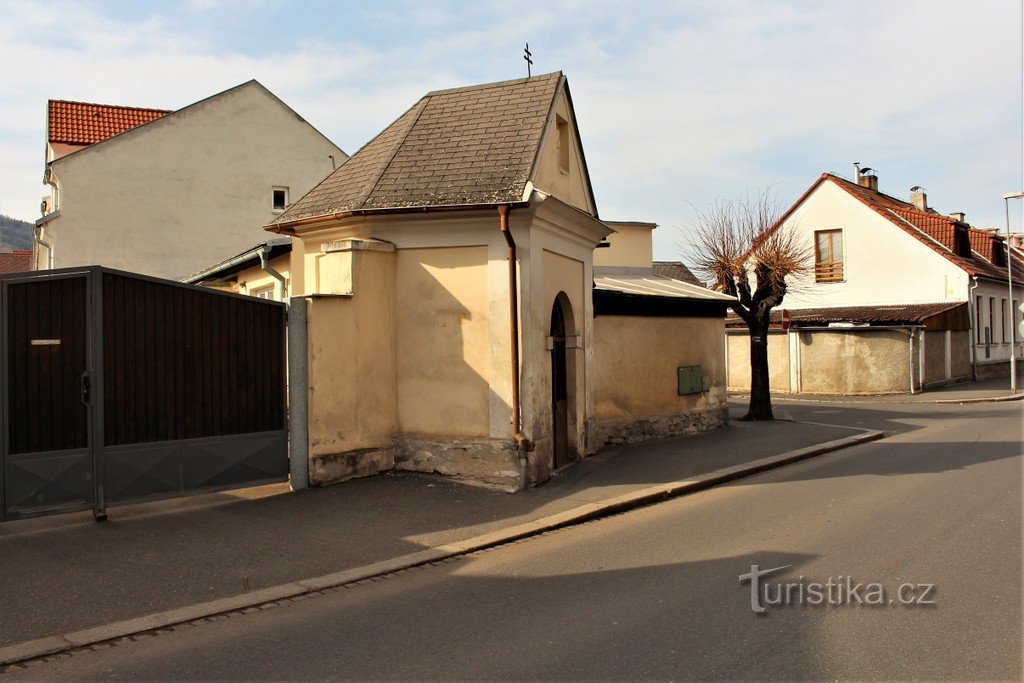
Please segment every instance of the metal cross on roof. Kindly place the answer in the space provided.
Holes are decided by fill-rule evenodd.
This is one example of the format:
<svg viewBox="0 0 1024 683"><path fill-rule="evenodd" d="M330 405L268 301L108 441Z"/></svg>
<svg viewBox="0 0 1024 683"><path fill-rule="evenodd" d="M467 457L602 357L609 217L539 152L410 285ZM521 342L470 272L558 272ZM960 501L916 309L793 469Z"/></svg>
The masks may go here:
<svg viewBox="0 0 1024 683"><path fill-rule="evenodd" d="M524 51L524 59L527 63L528 73L528 77L532 76L531 69L533 62L531 58L533 54L530 52L528 43L527 42Z"/></svg>

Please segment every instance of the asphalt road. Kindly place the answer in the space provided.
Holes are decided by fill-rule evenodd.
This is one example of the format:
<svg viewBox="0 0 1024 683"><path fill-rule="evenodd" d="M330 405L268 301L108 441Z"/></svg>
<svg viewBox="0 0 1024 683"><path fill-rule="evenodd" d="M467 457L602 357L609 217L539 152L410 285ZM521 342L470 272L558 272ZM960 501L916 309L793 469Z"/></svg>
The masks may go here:
<svg viewBox="0 0 1024 683"><path fill-rule="evenodd" d="M259 610L33 663L6 672L11 679L292 679L299 678L760 679L1021 679L1021 508L1022 502L1021 403L962 406L853 406L789 404L777 412L805 419L888 429L892 437L749 478L723 487L435 565ZM887 592L885 605L766 606L764 615L751 612L751 587L738 581L752 567L789 567L767 578L769 598L785 583L801 580L809 596L811 583L880 583ZM933 604L898 605L897 592L901 584L913 584L913 594Z"/></svg>

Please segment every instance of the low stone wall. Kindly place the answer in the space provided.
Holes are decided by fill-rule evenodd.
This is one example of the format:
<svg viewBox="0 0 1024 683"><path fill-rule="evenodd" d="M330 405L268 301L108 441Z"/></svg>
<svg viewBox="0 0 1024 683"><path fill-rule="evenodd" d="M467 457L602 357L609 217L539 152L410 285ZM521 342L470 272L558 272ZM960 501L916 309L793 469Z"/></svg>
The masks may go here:
<svg viewBox="0 0 1024 683"><path fill-rule="evenodd" d="M394 448L381 448L379 449L362 449L340 453L312 455L309 459L309 485L314 486L327 486L355 478L368 476L395 468Z"/></svg>
<svg viewBox="0 0 1024 683"><path fill-rule="evenodd" d="M514 441L486 438L431 436L395 436L394 469L430 473L437 473L514 490L518 488L519 480L518 458Z"/></svg>
<svg viewBox="0 0 1024 683"><path fill-rule="evenodd" d="M977 365L977 381L982 381L1003 378L1009 378L1009 372L1010 360L1006 360L991 362L979 362ZM1018 358L1017 364L1018 374L1024 367L1024 359Z"/></svg>
<svg viewBox="0 0 1024 683"><path fill-rule="evenodd" d="M724 426L729 422L729 411L727 405L683 414L651 417L633 420L599 423L596 428L596 438L601 445L619 445L691 434Z"/></svg>
<svg viewBox="0 0 1024 683"><path fill-rule="evenodd" d="M442 474L511 490L517 489L519 485L518 454L512 441L478 438L431 436L400 436L393 437L391 447L362 449L332 454L316 454L309 457L309 482L311 486L327 486L360 477L369 476L391 470L400 470ZM536 478L531 457L529 474Z"/></svg>

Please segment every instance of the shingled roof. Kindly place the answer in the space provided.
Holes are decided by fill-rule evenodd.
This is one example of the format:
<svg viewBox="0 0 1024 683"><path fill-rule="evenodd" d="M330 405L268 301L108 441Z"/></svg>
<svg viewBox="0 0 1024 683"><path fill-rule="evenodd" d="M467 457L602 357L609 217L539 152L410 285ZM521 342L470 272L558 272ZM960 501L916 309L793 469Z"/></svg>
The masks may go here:
<svg viewBox="0 0 1024 683"><path fill-rule="evenodd" d="M529 78L430 92L273 222L271 228L294 221L352 211L437 206L479 205L522 201L540 150L542 137L564 77L558 72Z"/></svg>
<svg viewBox="0 0 1024 683"><path fill-rule="evenodd" d="M824 173L818 179L775 224L780 226L810 194L823 182L830 181L883 217L971 275L990 279L1006 281L1006 267L993 264L993 239L1002 240L990 232L973 228L948 216L931 211L922 211L912 204L863 186L831 173ZM972 252L970 256L960 256L954 243L957 226L967 230ZM1024 262L1014 254L1014 271L1020 274ZM1014 282L1024 282L1015 273Z"/></svg>
<svg viewBox="0 0 1024 683"><path fill-rule="evenodd" d="M684 263L677 261L653 261L653 270L656 275L670 278L691 284L703 287L704 285L692 272Z"/></svg>
<svg viewBox="0 0 1024 683"><path fill-rule="evenodd" d="M114 136L168 114L170 110L164 110L99 104L50 99L48 103L48 142L81 145L93 144Z"/></svg>

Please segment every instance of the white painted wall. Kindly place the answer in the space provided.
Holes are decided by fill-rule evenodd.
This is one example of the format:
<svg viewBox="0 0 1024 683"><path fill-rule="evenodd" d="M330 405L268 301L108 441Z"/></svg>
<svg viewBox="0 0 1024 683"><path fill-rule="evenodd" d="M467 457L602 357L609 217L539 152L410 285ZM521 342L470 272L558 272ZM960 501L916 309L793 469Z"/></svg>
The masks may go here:
<svg viewBox="0 0 1024 683"><path fill-rule="evenodd" d="M331 154L340 162L346 158L343 152L254 80L127 132L54 161L51 167L60 184L60 215L46 224L47 238L53 243L54 268L97 264L174 279L193 273L267 239L263 226L273 219L272 187L289 187L289 202L297 200L332 171Z"/></svg>
<svg viewBox="0 0 1024 683"><path fill-rule="evenodd" d="M818 230L842 229L844 251L844 282L816 283L812 272L794 282L783 304L783 308L796 309L831 306L906 303L928 303L966 300L969 277L963 270L866 206L829 180L820 185L786 221L806 237L807 244L813 246L813 233Z"/></svg>
<svg viewBox="0 0 1024 683"><path fill-rule="evenodd" d="M917 239L875 212L832 182L826 181L820 185L785 222L796 227L813 249L813 233L818 230L842 229L844 251L844 282L816 283L812 272L794 281L782 307L794 310L830 306L971 301L972 327L978 321L974 309L977 295L982 297L981 320L982 332L973 336L978 362L1005 360L1010 357L1010 331L1008 326L1005 344L1001 333L1001 302L1009 297L1006 284L983 280L972 290L974 280L963 270ZM1024 313L1024 288L1016 287L1018 325ZM1017 355L1024 353L1020 332L1016 329ZM991 326L993 332L986 350L984 330ZM989 299L994 299L994 322L989 317Z"/></svg>

